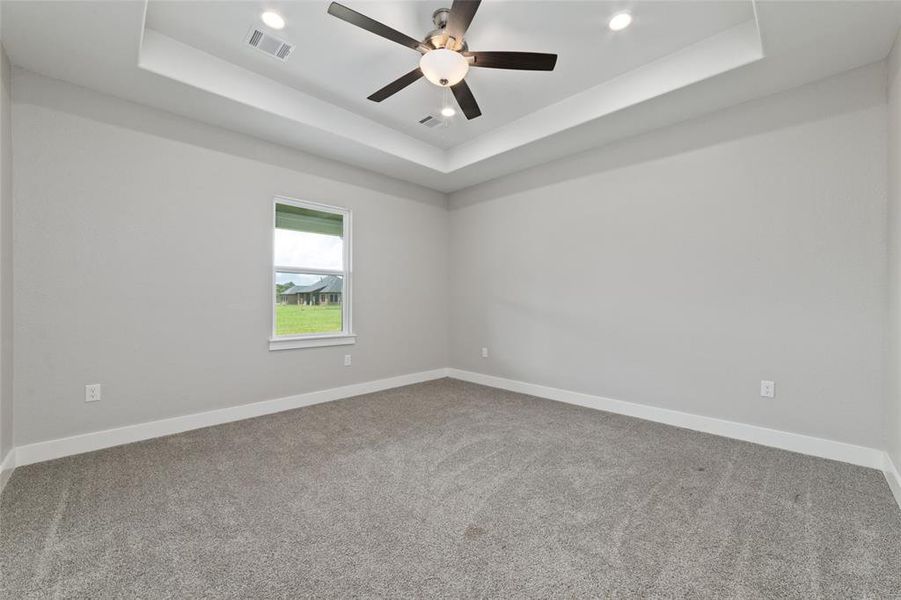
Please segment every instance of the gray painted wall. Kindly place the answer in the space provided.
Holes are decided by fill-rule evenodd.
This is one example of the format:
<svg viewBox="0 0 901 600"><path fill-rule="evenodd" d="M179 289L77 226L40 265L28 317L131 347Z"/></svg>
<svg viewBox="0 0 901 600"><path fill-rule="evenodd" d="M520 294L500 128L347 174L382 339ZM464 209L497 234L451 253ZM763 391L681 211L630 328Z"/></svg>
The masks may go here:
<svg viewBox="0 0 901 600"><path fill-rule="evenodd" d="M884 356L887 282L885 66L873 66L454 194L449 214L439 193L162 113L19 70L14 71L16 321L15 401L17 443L23 444L444 366L448 366L876 447L884 446ZM269 353L269 199L277 193L352 207L355 212L356 319L358 346ZM98 404L83 403L83 385L102 382L105 398ZM777 380L777 399L759 399L757 386L762 378ZM208 286L214 286L222 300L209 304ZM354 354L354 367L340 366L347 352ZM491 348L490 359L478 358L482 345Z"/></svg>
<svg viewBox="0 0 901 600"><path fill-rule="evenodd" d="M17 445L435 368L447 365L447 215L444 195L148 109L16 69L14 76L13 124L15 140L16 322L15 400ZM354 318L358 344L351 346L269 352L272 197L277 194L348 207L354 211ZM103 383L103 400L85 404L84 384ZM353 354L353 367L343 367L343 354Z"/></svg>
<svg viewBox="0 0 901 600"><path fill-rule="evenodd" d="M868 67L590 153L451 195L451 366L509 378L874 447L883 447L883 351L886 322L886 115L883 65ZM760 379L776 380L776 399L759 398ZM490 358L480 359L480 347L490 347Z"/></svg>
<svg viewBox="0 0 901 600"><path fill-rule="evenodd" d="M13 429L13 273L13 259L12 216L13 210L11 116L11 67L4 50L0 46L0 463L6 457L14 442Z"/></svg>
<svg viewBox="0 0 901 600"><path fill-rule="evenodd" d="M888 391L886 398L886 422L888 450L896 466L901 467L901 273L901 189L901 35L899 35L888 61L888 149L888 185L889 197L888 224L889 253L888 263L889 313L887 371Z"/></svg>

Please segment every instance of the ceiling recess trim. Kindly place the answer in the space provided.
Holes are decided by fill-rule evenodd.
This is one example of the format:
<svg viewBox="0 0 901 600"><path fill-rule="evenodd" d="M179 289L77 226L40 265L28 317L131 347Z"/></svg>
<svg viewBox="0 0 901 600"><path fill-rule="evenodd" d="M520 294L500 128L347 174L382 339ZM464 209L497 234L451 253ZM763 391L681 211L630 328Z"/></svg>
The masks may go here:
<svg viewBox="0 0 901 600"><path fill-rule="evenodd" d="M376 151L440 173L449 174L561 132L604 117L668 93L762 59L764 55L759 26L754 18L610 80L558 102L447 150L435 146L207 53L146 27L142 33L137 66L141 69L284 119L286 126L300 126L343 138Z"/></svg>
<svg viewBox="0 0 901 600"><path fill-rule="evenodd" d="M145 29L139 54L138 67L144 70L263 111L296 123L316 128L371 147L432 169L441 170L446 161L441 149L290 87L216 57L150 29Z"/></svg>
<svg viewBox="0 0 901 600"><path fill-rule="evenodd" d="M762 59L764 55L760 34L756 19L752 19L584 91L527 115L472 140L448 150L446 169L451 172L510 150L604 117L618 111Z"/></svg>

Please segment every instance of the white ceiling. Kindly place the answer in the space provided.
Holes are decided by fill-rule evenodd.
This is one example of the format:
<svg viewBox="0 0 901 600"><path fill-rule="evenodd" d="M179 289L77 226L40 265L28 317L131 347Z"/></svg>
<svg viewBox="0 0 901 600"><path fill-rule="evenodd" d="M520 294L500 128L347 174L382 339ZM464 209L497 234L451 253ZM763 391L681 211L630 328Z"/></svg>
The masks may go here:
<svg viewBox="0 0 901 600"><path fill-rule="evenodd" d="M2 39L12 62L32 71L444 191L452 191L551 160L879 60L887 54L901 21L900 2L695 2L527 2L483 1L467 37L472 49L556 52L560 57L554 73L473 69L467 78L484 114L470 123L458 117L446 128L429 131L415 122L441 105L441 91L422 80L379 105L365 100L369 94L415 66L419 54L326 15L327 2L30 2L5 0L2 6ZM429 29L431 12L448 2L347 2L343 3L412 36L420 37ZM299 46L286 64L244 47L244 38L264 7L280 10L289 24L280 36ZM632 27L615 35L605 27L610 15L627 7L637 17Z"/></svg>

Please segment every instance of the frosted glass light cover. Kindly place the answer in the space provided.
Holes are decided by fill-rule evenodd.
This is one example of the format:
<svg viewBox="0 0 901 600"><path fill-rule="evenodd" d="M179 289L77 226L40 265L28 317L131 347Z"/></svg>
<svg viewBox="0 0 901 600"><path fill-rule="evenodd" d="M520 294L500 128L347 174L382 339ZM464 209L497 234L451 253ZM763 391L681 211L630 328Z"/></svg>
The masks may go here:
<svg viewBox="0 0 901 600"><path fill-rule="evenodd" d="M443 87L453 86L461 81L468 72L469 64L465 57L458 52L442 48L429 51L423 55L420 61L420 69L428 80L434 84Z"/></svg>

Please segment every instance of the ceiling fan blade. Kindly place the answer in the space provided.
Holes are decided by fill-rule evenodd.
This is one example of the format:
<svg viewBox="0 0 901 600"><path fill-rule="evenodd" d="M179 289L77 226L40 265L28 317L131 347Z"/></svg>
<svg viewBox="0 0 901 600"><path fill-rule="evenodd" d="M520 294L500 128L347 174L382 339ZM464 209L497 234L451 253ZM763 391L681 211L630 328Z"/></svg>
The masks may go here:
<svg viewBox="0 0 901 600"><path fill-rule="evenodd" d="M453 94L462 111L468 120L474 119L482 114L478 105L470 89L464 79L451 87Z"/></svg>
<svg viewBox="0 0 901 600"><path fill-rule="evenodd" d="M474 67L504 69L550 71L554 69L558 56L554 54L527 52L517 52L489 51L487 52L463 52L465 56L474 58L470 66Z"/></svg>
<svg viewBox="0 0 901 600"><path fill-rule="evenodd" d="M421 42L373 19L346 7L336 2L332 2L329 6L327 13L382 37L418 51L423 52L427 50Z"/></svg>
<svg viewBox="0 0 901 600"><path fill-rule="evenodd" d="M454 38L461 43L471 23L480 4L480 0L454 0L451 7L450 12L445 30L449 36Z"/></svg>
<svg viewBox="0 0 901 600"><path fill-rule="evenodd" d="M368 97L369 101L380 102L396 93L423 77L422 71L418 67L390 83Z"/></svg>

